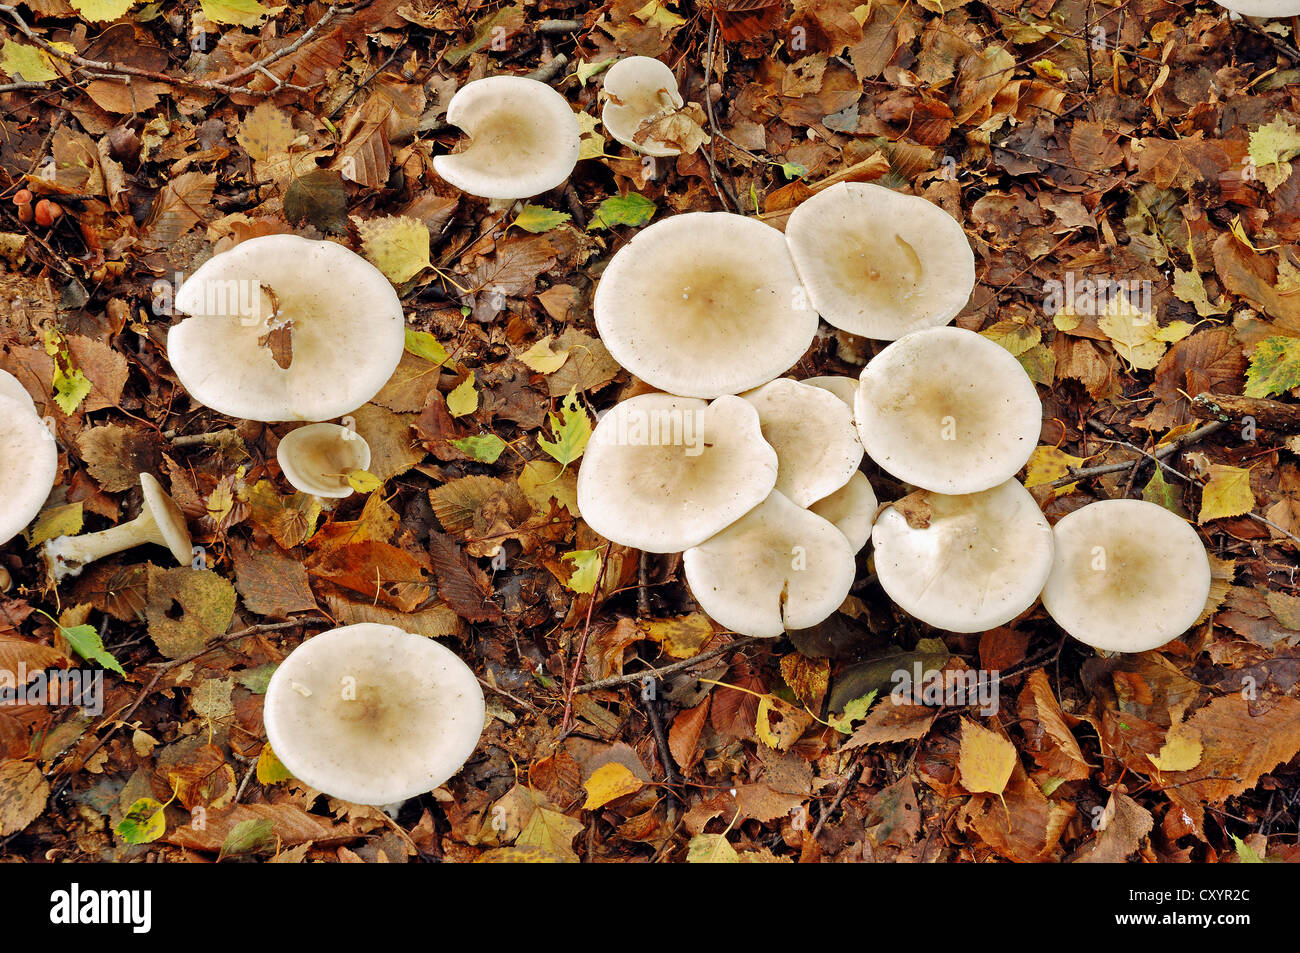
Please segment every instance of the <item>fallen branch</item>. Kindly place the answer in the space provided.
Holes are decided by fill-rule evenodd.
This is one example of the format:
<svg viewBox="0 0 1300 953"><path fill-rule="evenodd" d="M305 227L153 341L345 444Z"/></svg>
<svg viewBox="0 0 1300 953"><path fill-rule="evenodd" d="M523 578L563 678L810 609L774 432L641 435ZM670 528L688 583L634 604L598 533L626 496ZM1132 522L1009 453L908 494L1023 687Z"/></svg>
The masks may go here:
<svg viewBox="0 0 1300 953"><path fill-rule="evenodd" d="M1300 432L1300 404L1290 404L1268 399L1203 393L1192 399L1191 412L1200 419L1217 420L1226 423L1237 423L1248 417L1253 419L1257 427L1287 434Z"/></svg>
<svg viewBox="0 0 1300 953"><path fill-rule="evenodd" d="M1183 448L1225 428L1227 424L1223 421L1213 421L1182 436L1149 454L1128 444L1140 455L1133 460L1082 468L1070 468L1068 475L1044 485L1054 487L1106 474L1126 471L1148 458L1161 461Z"/></svg>

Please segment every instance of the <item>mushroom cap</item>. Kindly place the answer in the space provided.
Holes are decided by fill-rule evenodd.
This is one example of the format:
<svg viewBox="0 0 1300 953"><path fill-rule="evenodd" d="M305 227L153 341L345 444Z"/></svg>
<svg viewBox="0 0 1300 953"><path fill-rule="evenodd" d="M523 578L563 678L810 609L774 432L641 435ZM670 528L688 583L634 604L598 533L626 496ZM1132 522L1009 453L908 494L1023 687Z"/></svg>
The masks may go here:
<svg viewBox="0 0 1300 953"><path fill-rule="evenodd" d="M401 358L405 342L405 322L401 302L387 278L364 258L333 242L311 240L291 235L271 235L250 239L206 261L178 290L174 307L188 316L168 332L168 357L183 387L200 403L228 416L258 421L321 420L338 417L366 403L386 384ZM279 366L270 348L259 343L270 330L269 322L291 322L292 358L287 369Z"/></svg>
<svg viewBox="0 0 1300 953"><path fill-rule="evenodd" d="M855 553L861 550L869 540L879 501L867 477L861 471L855 471L849 481L842 487L824 498L813 503L807 509L834 524L848 539Z"/></svg>
<svg viewBox="0 0 1300 953"><path fill-rule="evenodd" d="M960 224L943 209L925 199L867 183L848 182L836 184L805 200L789 215L785 234L797 269L815 309L834 327L873 339L894 340L914 330L946 324L965 307L975 283L974 254Z"/></svg>
<svg viewBox="0 0 1300 953"><path fill-rule="evenodd" d="M1141 500L1119 499L1092 502L1062 517L1054 526L1055 558L1041 598L1046 611L1070 636L1101 650L1123 652L1140 652L1160 647L1191 628L1204 609L1211 585L1211 571L1206 550L1197 532L1186 521L1157 504Z"/></svg>
<svg viewBox="0 0 1300 953"><path fill-rule="evenodd" d="M655 156L674 156L680 154L680 149L670 143L648 138L642 144L636 141L635 134L643 122L668 110L681 109L685 103L679 92L676 78L669 67L658 59L637 55L618 60L605 74L603 88L607 98L602 110L602 124L614 139L640 153Z"/></svg>
<svg viewBox="0 0 1300 953"><path fill-rule="evenodd" d="M476 747L484 725L485 701L474 673L452 651L432 640L389 625L365 623L341 627L309 638L289 654L272 675L266 691L263 714L267 738L275 754L298 780L331 796L357 804L388 804L434 790L457 772Z"/></svg>
<svg viewBox="0 0 1300 953"><path fill-rule="evenodd" d="M980 632L1005 624L1029 608L1037 599L1052 567L1053 539L1051 528L1031 494L1016 480L976 493L952 496L922 491L911 498L913 506L883 508L872 530L875 567L882 588L894 602L911 615L932 626L954 632ZM913 512L917 527L908 522L907 511Z"/></svg>
<svg viewBox="0 0 1300 953"><path fill-rule="evenodd" d="M788 629L803 629L818 624L838 609L850 591L856 572L854 552L848 539L830 521L797 506L776 490L766 500L721 532L683 554L685 576L695 600L710 617L728 629L748 636L778 637Z"/></svg>
<svg viewBox="0 0 1300 953"><path fill-rule="evenodd" d="M812 343L819 319L807 303L780 231L756 220L729 213L693 212L669 217L646 227L612 257L597 287L593 302L595 321L603 341L618 363L652 386L678 395L708 398L745 391L770 381L794 365Z"/></svg>
<svg viewBox="0 0 1300 953"><path fill-rule="evenodd" d="M834 394L847 404L852 411L855 404L859 381L854 377L838 375L809 377L800 382L804 384L821 388Z"/></svg>
<svg viewBox="0 0 1300 953"><path fill-rule="evenodd" d="M1042 408L1035 387L1016 358L996 343L976 333L955 327L939 327L913 333L885 347L862 371L854 416L862 443L871 459L896 478L934 492L953 494L972 493L991 488L1013 477L1029 458L1040 434Z"/></svg>
<svg viewBox="0 0 1300 953"><path fill-rule="evenodd" d="M750 403L735 396L723 396L712 402L651 392L620 402L601 417L584 451L577 479L577 501L584 520L595 532L619 544L650 552L679 552L706 540L764 501L775 485L778 469L777 453L762 439L758 414Z"/></svg>
<svg viewBox="0 0 1300 953"><path fill-rule="evenodd" d="M805 508L843 487L857 470L863 458L863 449L856 432L851 409L830 391L783 377L740 395L757 409L763 438L775 449L778 461L776 489L796 505Z"/></svg>
<svg viewBox="0 0 1300 953"><path fill-rule="evenodd" d="M144 508L153 518L167 546L175 558L183 564L189 563L193 557L192 540L183 513L157 480L150 473L140 473Z"/></svg>
<svg viewBox="0 0 1300 953"><path fill-rule="evenodd" d="M566 98L544 83L518 76L493 76L469 82L452 96L446 112L446 121L464 130L473 140L463 152L433 157L434 167L439 176L463 192L497 200L511 200L539 195L565 182L579 159L581 128Z"/></svg>
<svg viewBox="0 0 1300 953"><path fill-rule="evenodd" d="M295 429L282 438L277 449L277 459L287 481L299 491L324 498L346 498L354 492L346 474L350 470L366 470L370 465L371 451L367 442L351 429L332 423L314 423Z"/></svg>
<svg viewBox="0 0 1300 953"><path fill-rule="evenodd" d="M31 401L24 390L23 401L0 395L0 545L5 544L24 529L36 516L50 494L58 472L58 449L55 441L43 422L34 412Z"/></svg>
<svg viewBox="0 0 1300 953"><path fill-rule="evenodd" d="M35 413L35 405L29 393L17 378L5 371L0 370L0 397L5 397L15 401L21 405L30 407L32 412Z"/></svg>
<svg viewBox="0 0 1300 953"><path fill-rule="evenodd" d="M1245 16L1256 17L1285 17L1300 14L1300 0L1216 0L1220 5L1231 11Z"/></svg>

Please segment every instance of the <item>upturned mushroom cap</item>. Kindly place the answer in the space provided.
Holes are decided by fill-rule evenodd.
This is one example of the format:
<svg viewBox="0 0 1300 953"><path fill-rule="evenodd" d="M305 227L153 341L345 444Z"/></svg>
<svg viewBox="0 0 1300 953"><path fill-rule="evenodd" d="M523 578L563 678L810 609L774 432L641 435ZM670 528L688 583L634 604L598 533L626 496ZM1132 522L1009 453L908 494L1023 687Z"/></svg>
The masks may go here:
<svg viewBox="0 0 1300 953"><path fill-rule="evenodd" d="M518 76L492 76L467 83L450 99L445 120L465 131L473 140L463 152L434 157L435 172L453 186L470 194L502 201L536 196L565 182L579 158L581 130L575 114L563 96L544 83Z"/></svg>
<svg viewBox="0 0 1300 953"><path fill-rule="evenodd" d="M859 383L857 378L838 375L812 377L804 379L801 383L826 390L834 394L847 404L852 411L854 407Z"/></svg>
<svg viewBox="0 0 1300 953"><path fill-rule="evenodd" d="M389 804L432 791L456 773L474 750L483 729L485 710L483 693L472 671L450 650L432 640L385 624L363 623L326 631L302 643L278 666L267 686L263 713L267 738L275 754L298 780L333 797L359 804Z"/></svg>
<svg viewBox="0 0 1300 953"><path fill-rule="evenodd" d="M30 399L24 390L22 401L8 396L0 396L0 545L5 544L24 529L37 515L50 493L58 473L58 449L55 441L40 418L36 416Z"/></svg>
<svg viewBox="0 0 1300 953"><path fill-rule="evenodd" d="M646 227L613 256L595 291L593 307L596 325L607 348L621 365L653 387L684 396L711 398L754 388L780 375L800 358L812 342L818 323L817 314L808 306L780 232L756 220L728 213L693 212L673 216Z"/></svg>
<svg viewBox="0 0 1300 953"><path fill-rule="evenodd" d="M714 535L764 501L777 482L777 453L762 439L757 411L748 402L730 395L711 402L652 392L625 400L608 411L598 423L584 452L577 479L577 500L584 520L597 533L617 543L650 552L679 552Z"/></svg>
<svg viewBox="0 0 1300 953"><path fill-rule="evenodd" d="M824 498L813 503L807 509L834 524L847 538L856 553L864 547L869 539L879 500L865 474L857 471L844 486Z"/></svg>
<svg viewBox="0 0 1300 953"><path fill-rule="evenodd" d="M347 476L349 471L368 469L372 453L367 442L351 429L332 423L317 423L294 429L281 440L277 450L277 459L287 481L299 491L324 498L345 498L354 492Z"/></svg>
<svg viewBox="0 0 1300 953"><path fill-rule="evenodd" d="M974 493L997 485L1013 477L1029 458L1040 434L1042 409L1034 385L1017 360L998 344L976 333L952 326L915 332L884 348L862 371L856 405L855 419L862 442L871 459L896 478L931 491L950 494Z"/></svg>
<svg viewBox="0 0 1300 953"><path fill-rule="evenodd" d="M776 451L778 462L776 489L798 506L805 508L843 487L857 470L863 456L863 449L854 426L851 409L839 398L828 390L783 378L779 378L742 395L757 411L763 437Z"/></svg>
<svg viewBox="0 0 1300 953"><path fill-rule="evenodd" d="M188 563L192 557L192 540L184 515L156 478L147 473L141 473L140 478L143 500L142 516L146 515L155 522L163 543L180 563Z"/></svg>
<svg viewBox="0 0 1300 953"><path fill-rule="evenodd" d="M787 629L803 629L818 624L837 610L848 594L855 577L854 550L843 534L830 521L797 506L776 490L761 504L721 532L683 554L685 576L695 600L710 617L729 630L748 635L777 638Z"/></svg>
<svg viewBox="0 0 1300 953"><path fill-rule="evenodd" d="M15 401L22 406L30 407L35 414L35 405L30 395L17 378L5 371L0 370L0 397L4 397Z"/></svg>
<svg viewBox="0 0 1300 953"><path fill-rule="evenodd" d="M919 196L909 196L874 184L845 182L830 187L804 201L789 216L785 234L799 274L807 288L814 308L834 327L873 339L894 340L914 330L946 324L965 307L975 283L974 254L960 224L940 207Z"/></svg>
<svg viewBox="0 0 1300 953"><path fill-rule="evenodd" d="M1046 611L1069 635L1095 648L1117 652L1140 652L1160 647L1190 629L1203 611L1212 579L1207 553L1198 533L1184 520L1159 505L1141 500L1116 499L1091 503L1063 517L1054 527L1055 558L1041 598Z"/></svg>
<svg viewBox="0 0 1300 953"><path fill-rule="evenodd" d="M929 625L955 632L984 632L1014 619L1035 603L1052 567L1053 533L1032 495L1017 481L1009 480L993 488L974 494L951 496L921 491L907 498L907 503L883 508L872 530L875 567L882 588L899 607Z"/></svg>
<svg viewBox="0 0 1300 953"><path fill-rule="evenodd" d="M248 240L206 261L177 291L175 308L190 316L169 329L167 355L181 383L195 400L227 416L260 421L321 420L338 417L366 403L386 384L400 360L405 341L405 322L400 300L385 276L367 261L339 244L287 235L269 235ZM271 331L290 338L291 350L287 367L281 366L269 344Z"/></svg>
<svg viewBox="0 0 1300 953"><path fill-rule="evenodd" d="M1279 18L1300 15L1300 0L1218 0L1219 4L1229 10L1244 16L1256 17Z"/></svg>
<svg viewBox="0 0 1300 953"><path fill-rule="evenodd" d="M651 138L637 143L635 135L642 123L665 112L681 108L684 102L679 92L676 79L670 68L659 60L645 56L631 56L618 61L606 72L603 88L607 98L602 110L602 123L611 136L621 143L641 153L654 156L674 156L680 154L680 149L671 143Z"/></svg>

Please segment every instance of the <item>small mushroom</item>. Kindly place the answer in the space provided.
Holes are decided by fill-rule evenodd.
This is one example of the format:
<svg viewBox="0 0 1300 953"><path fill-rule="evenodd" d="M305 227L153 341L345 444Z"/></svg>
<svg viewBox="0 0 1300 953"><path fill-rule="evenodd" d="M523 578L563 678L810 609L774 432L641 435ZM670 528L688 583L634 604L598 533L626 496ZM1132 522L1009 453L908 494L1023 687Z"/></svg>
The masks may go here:
<svg viewBox="0 0 1300 953"><path fill-rule="evenodd" d="M658 59L645 56L631 56L620 60L609 69L604 78L603 88L606 98L601 117L603 125L614 139L642 154L662 157L680 155L681 149L673 143L650 137L639 143L635 137L642 124L668 112L682 108L685 103L679 92L676 78L669 67Z"/></svg>
<svg viewBox="0 0 1300 953"><path fill-rule="evenodd" d="M877 577L886 594L907 613L934 627L960 633L985 631L1010 622L1035 603L1052 568L1053 533L1032 495L1016 480L1009 480L990 489L966 495L947 495L920 491L882 510L871 532Z"/></svg>
<svg viewBox="0 0 1300 953"><path fill-rule="evenodd" d="M327 795L357 804L388 805L434 790L456 773L474 751L484 727L485 700L475 674L453 652L433 640L389 625L365 623L336 628L308 639L290 653L272 675L265 694L263 715L267 738L272 750L294 777Z"/></svg>
<svg viewBox="0 0 1300 953"><path fill-rule="evenodd" d="M808 305L780 232L752 218L721 212L690 212L666 218L643 229L613 256L597 287L593 301L594 318L604 344L621 365L653 387L682 396L711 398L752 389L773 379L795 364L812 342L819 319Z"/></svg>
<svg viewBox="0 0 1300 953"><path fill-rule="evenodd" d="M844 486L808 507L810 511L833 523L847 538L856 553L864 547L869 539L878 504L878 499L869 481L862 472L856 471Z"/></svg>
<svg viewBox="0 0 1300 953"><path fill-rule="evenodd" d="M1211 585L1211 567L1200 535L1184 520L1156 503L1139 500L1117 499L1090 503L1062 517L1054 526L1055 558L1042 595L1043 606L1060 627L1076 639L1098 649L1115 652L1141 652L1160 647L1190 629L1204 609Z"/></svg>
<svg viewBox="0 0 1300 953"><path fill-rule="evenodd" d="M355 492L348 478L349 472L368 469L372 453L368 443L350 428L331 423L316 423L297 428L281 439L277 451L277 459L287 481L301 492L324 498L345 498Z"/></svg>
<svg viewBox="0 0 1300 953"><path fill-rule="evenodd" d="M964 494L989 489L1013 477L1030 457L1040 432L1042 408L1033 383L1017 360L1000 345L976 333L952 326L917 331L885 347L862 371L856 403L855 419L865 451L876 464L898 479L939 493Z"/></svg>
<svg viewBox="0 0 1300 953"><path fill-rule="evenodd" d="M101 558L147 543L165 546L180 563L189 564L193 554L191 537L181 510L151 474L140 473L143 502L140 514L136 519L99 532L74 536L63 536L47 541L41 550L53 581L57 582L65 578L79 575L85 566Z"/></svg>
<svg viewBox="0 0 1300 953"><path fill-rule="evenodd" d="M189 316L172 327L168 334L168 357L182 385L196 401L228 416L258 421L325 420L338 417L366 403L385 386L401 358L405 342L405 321L401 303L388 279L364 258L333 242L310 240L292 235L270 235L250 239L209 259L178 289L174 306Z"/></svg>
<svg viewBox="0 0 1300 953"><path fill-rule="evenodd" d="M472 138L467 148L458 153L437 156L432 160L437 174L463 192L496 200L511 200L531 197L550 190L567 180L579 157L581 129L573 110L563 96L544 83L518 76L494 76L469 82L451 97L446 114L447 123L460 127Z"/></svg>
<svg viewBox="0 0 1300 953"><path fill-rule="evenodd" d="M778 474L775 488L798 506L805 508L843 487L858 469L863 457L863 449L856 432L851 409L839 398L828 390L783 378L779 378L741 396L756 408L764 440L775 449L778 461Z"/></svg>
<svg viewBox="0 0 1300 953"><path fill-rule="evenodd" d="M848 539L830 521L797 506L776 490L761 504L721 532L683 554L684 571L690 590L702 609L719 624L741 634L776 638L789 629L806 629L824 620L839 608L850 591L855 575L854 551Z"/></svg>
<svg viewBox="0 0 1300 953"><path fill-rule="evenodd" d="M7 543L36 517L49 495L58 473L58 451L57 444L41 419L36 416L31 400L24 389L21 400L8 395L10 388L6 387L0 398L0 545Z"/></svg>
<svg viewBox="0 0 1300 953"><path fill-rule="evenodd" d="M848 182L836 184L804 201L790 214L785 233L796 268L808 291L813 306L831 325L854 334L881 340L895 340L914 330L947 324L966 305L975 284L974 254L960 224L941 208L921 197L906 195L878 185Z"/></svg>
<svg viewBox="0 0 1300 953"><path fill-rule="evenodd" d="M602 416L584 451L577 480L577 503L585 523L608 540L648 552L678 552L708 539L764 501L776 483L778 466L776 453L762 438L758 414L749 402L729 395L711 402L651 392L621 402Z"/></svg>

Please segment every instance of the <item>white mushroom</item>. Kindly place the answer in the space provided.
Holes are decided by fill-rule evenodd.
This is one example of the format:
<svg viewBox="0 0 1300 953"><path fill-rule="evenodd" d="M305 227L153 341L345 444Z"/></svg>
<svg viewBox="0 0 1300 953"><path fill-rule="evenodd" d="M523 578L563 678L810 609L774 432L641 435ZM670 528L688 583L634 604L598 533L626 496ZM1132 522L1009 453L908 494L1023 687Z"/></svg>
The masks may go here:
<svg viewBox="0 0 1300 953"><path fill-rule="evenodd" d="M0 370L0 396L13 400L25 407L30 407L35 414L35 404L27 390L17 378L5 371Z"/></svg>
<svg viewBox="0 0 1300 953"><path fill-rule="evenodd" d="M510 200L536 196L565 182L579 158L581 129L573 110L563 96L544 83L518 76L492 76L467 83L451 98L446 114L447 122L464 130L472 140L463 152L433 158L436 173L461 191L495 200Z"/></svg>
<svg viewBox="0 0 1300 953"><path fill-rule="evenodd" d="M794 504L776 490L760 505L715 536L683 553L684 572L691 591L701 608L719 624L737 633L775 638L789 629L803 629L818 624L837 610L847 596L855 577L855 554L847 538L830 522Z"/></svg>
<svg viewBox="0 0 1300 953"><path fill-rule="evenodd" d="M1058 520L1054 528L1055 558L1041 598L1046 611L1069 635L1095 648L1116 652L1140 652L1160 647L1191 628L1205 607L1211 583L1211 571L1205 547L1195 529L1184 520L1158 504L1140 500L1118 499L1090 503Z"/></svg>
<svg viewBox="0 0 1300 953"><path fill-rule="evenodd" d="M35 412L31 401L24 389L21 401L11 396L0 396L0 546L6 543L24 529L36 516L49 495L58 473L58 447L52 435Z"/></svg>
<svg viewBox="0 0 1300 953"><path fill-rule="evenodd" d="M345 498L354 492L348 478L349 472L368 469L372 453L367 442L352 429L332 423L314 423L293 430L280 441L277 451L277 459L287 481L301 492L324 498Z"/></svg>
<svg viewBox="0 0 1300 953"><path fill-rule="evenodd" d="M140 514L136 519L99 532L74 536L62 536L45 542L42 552L51 575L56 583L66 577L78 575L89 563L124 550L148 543L167 547L178 562L188 564L192 557L192 542L183 514L154 477L147 473L140 473L143 502Z"/></svg>
<svg viewBox="0 0 1300 953"><path fill-rule="evenodd" d="M604 78L603 89L607 98L602 110L602 124L614 139L641 153L653 156L676 156L682 151L673 143L649 137L642 142L636 142L636 133L644 122L683 107L684 102L678 90L676 78L669 67L659 60L644 56L632 56L620 60L609 69Z"/></svg>
<svg viewBox="0 0 1300 953"><path fill-rule="evenodd" d="M952 496L920 491L882 510L871 532L878 581L893 601L908 613L931 626L955 632L984 632L1014 619L1035 603L1052 568L1053 533L1032 495L1017 481L1009 480L997 486L974 494Z"/></svg>
<svg viewBox="0 0 1300 953"><path fill-rule="evenodd" d="M789 216L785 233L797 269L815 308L833 327L873 339L894 340L914 330L942 325L952 320L967 303L975 282L974 254L960 224L940 207L919 196L910 196L873 184L849 182L836 184L802 202Z"/></svg>
<svg viewBox="0 0 1300 953"><path fill-rule="evenodd" d="M925 489L952 494L973 493L995 486L1013 477L1031 455L1041 428L1041 404L1034 386L1018 361L1005 349L981 335L954 326L917 331L887 346L863 370L857 397L855 419L864 448L873 461L896 478Z"/></svg>
<svg viewBox="0 0 1300 953"><path fill-rule="evenodd" d="M1218 4L1235 13L1249 17L1272 18L1280 18L1300 15L1300 0L1218 0Z"/></svg>
<svg viewBox="0 0 1300 953"><path fill-rule="evenodd" d="M405 322L400 300L385 276L367 261L339 244L287 235L272 235L249 239L207 261L178 290L174 307L189 317L169 329L167 354L180 382L195 400L228 416L260 421L323 420L338 417L366 403L386 384L400 360L405 344Z"/></svg>
<svg viewBox="0 0 1300 953"><path fill-rule="evenodd" d="M288 655L271 677L265 694L263 714L267 738L274 753L296 779L335 798L359 804L386 805L432 791L456 773L475 749L484 726L485 701L475 674L450 650L431 639L387 625L366 623L337 628L308 639Z"/></svg>
<svg viewBox="0 0 1300 953"><path fill-rule="evenodd" d="M834 524L848 539L855 552L861 551L869 539L879 501L870 483L864 474L858 470L845 485L828 496L810 505L809 510Z"/></svg>
<svg viewBox="0 0 1300 953"><path fill-rule="evenodd" d="M838 397L828 390L782 377L741 395L757 410L763 437L776 451L778 462L776 489L798 506L807 507L844 486L858 469L863 457L863 449L854 426L851 409Z"/></svg>
<svg viewBox="0 0 1300 953"><path fill-rule="evenodd" d="M804 379L801 383L821 388L834 394L847 404L852 411L854 407L859 383L857 378L838 375L820 376Z"/></svg>
<svg viewBox="0 0 1300 953"><path fill-rule="evenodd" d="M709 398L742 392L768 382L795 364L811 344L819 321L807 302L780 232L756 220L727 213L684 213L647 226L613 256L598 285L593 302L595 322L605 345L621 365L655 388L685 396Z"/></svg>
<svg viewBox="0 0 1300 953"><path fill-rule="evenodd" d="M595 532L617 543L650 552L679 552L709 538L764 501L777 481L777 454L762 438L757 411L743 399L728 395L711 402L653 392L625 400L604 414L586 445L577 480L577 503L584 520Z"/></svg>

